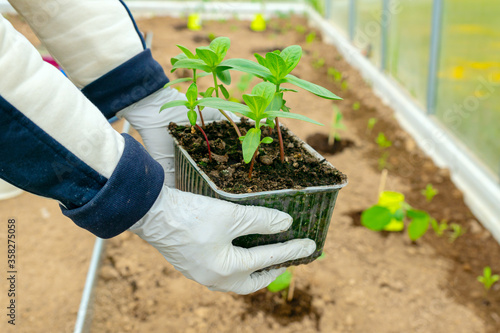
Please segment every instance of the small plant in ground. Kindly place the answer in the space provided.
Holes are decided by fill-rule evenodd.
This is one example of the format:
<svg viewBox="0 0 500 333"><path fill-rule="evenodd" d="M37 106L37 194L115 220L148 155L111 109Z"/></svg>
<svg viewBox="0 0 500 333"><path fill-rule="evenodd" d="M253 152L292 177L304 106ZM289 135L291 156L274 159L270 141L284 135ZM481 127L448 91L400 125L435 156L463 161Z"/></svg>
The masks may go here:
<svg viewBox="0 0 500 333"><path fill-rule="evenodd" d="M364 211L361 216L361 222L363 226L375 231L383 231L393 221L398 221L402 223L406 220L410 220L407 229L409 238L413 241L417 240L427 232L431 219L429 214L425 211L414 209L410 205L403 201L394 206L394 203L379 203L370 207ZM402 195L400 192L392 192L394 193Z"/></svg>
<svg viewBox="0 0 500 333"><path fill-rule="evenodd" d="M332 79L336 82L341 82L343 77L341 72L337 70L337 69L333 67L329 67L327 70L327 76Z"/></svg>
<svg viewBox="0 0 500 333"><path fill-rule="evenodd" d="M282 292L282 296L285 301L291 301L293 298L293 292L291 292L291 286L294 280L294 266L288 268L285 272L278 276L272 283L268 285L267 289L271 292L275 293L278 292Z"/></svg>
<svg viewBox="0 0 500 333"><path fill-rule="evenodd" d="M359 110L361 106L360 102L358 101L357 101L353 103L352 108L355 111Z"/></svg>
<svg viewBox="0 0 500 333"><path fill-rule="evenodd" d="M392 141L388 140L384 133L380 132L377 137L376 140L377 145L381 148L384 149L389 147L392 146Z"/></svg>
<svg viewBox="0 0 500 333"><path fill-rule="evenodd" d="M313 31L308 34L307 33L306 39L306 43L309 44L313 43L316 39L316 33Z"/></svg>
<svg viewBox="0 0 500 333"><path fill-rule="evenodd" d="M312 63L313 68L318 69L324 66L325 64L325 60L324 58L320 58L316 60Z"/></svg>
<svg viewBox="0 0 500 333"><path fill-rule="evenodd" d="M480 283L482 283L486 293L488 293L491 288L500 278L500 276L496 274L492 275L491 267L487 266L483 268L483 274L482 276L478 276L477 279Z"/></svg>
<svg viewBox="0 0 500 333"><path fill-rule="evenodd" d="M431 185L433 184L427 184L426 188L421 191L421 194L425 196L426 200L429 202L431 202L435 195L436 195L440 192Z"/></svg>
<svg viewBox="0 0 500 333"><path fill-rule="evenodd" d="M333 146L335 142L335 140L340 140L341 138L339 134L339 131L344 130L346 128L343 122L343 116L338 106L334 105L333 108L332 120L330 124L330 129L328 139L328 145Z"/></svg>
<svg viewBox="0 0 500 333"><path fill-rule="evenodd" d="M435 233L438 237L441 237L448 228L447 220L442 220L441 222L437 222L437 220L433 218L431 220L431 225Z"/></svg>
<svg viewBox="0 0 500 333"><path fill-rule="evenodd" d="M345 80L343 81L342 81L341 85L341 89L344 91L348 91L349 89L349 85L347 81Z"/></svg>
<svg viewBox="0 0 500 333"><path fill-rule="evenodd" d="M302 34L306 33L307 29L305 26L299 24L295 26L295 31L301 34Z"/></svg>
<svg viewBox="0 0 500 333"><path fill-rule="evenodd" d="M379 171L380 170L382 170L386 168L389 156L389 153L387 152L383 152L381 156L379 157L377 161Z"/></svg>
<svg viewBox="0 0 500 333"><path fill-rule="evenodd" d="M452 243L457 240L460 236L464 235L466 231L461 225L454 223L452 223L448 226L450 226L452 232L449 238L450 243Z"/></svg>
<svg viewBox="0 0 500 333"><path fill-rule="evenodd" d="M208 33L207 37L210 42L212 42L216 37L217 36L213 33Z"/></svg>
<svg viewBox="0 0 500 333"><path fill-rule="evenodd" d="M379 119L375 118L371 117L373 118L369 118L367 124L367 133L370 134L378 120Z"/></svg>

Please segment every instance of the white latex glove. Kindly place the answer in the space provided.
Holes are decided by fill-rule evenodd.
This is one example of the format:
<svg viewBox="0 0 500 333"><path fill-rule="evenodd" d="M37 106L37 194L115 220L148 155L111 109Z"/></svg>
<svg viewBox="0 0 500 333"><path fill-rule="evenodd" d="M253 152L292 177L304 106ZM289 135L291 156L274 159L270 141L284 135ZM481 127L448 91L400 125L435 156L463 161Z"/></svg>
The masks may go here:
<svg viewBox="0 0 500 333"><path fill-rule="evenodd" d="M238 205L220 200L184 192L164 186L157 200L149 212L129 229L156 248L174 267L187 277L215 291L230 291L240 294L248 294L265 287L284 272L285 268L259 272L255 272L272 265L312 255L316 247L315 242L309 239L299 239L277 244L268 245L245 249L232 245L232 240L242 235L255 234L271 234L285 231L291 226L292 219L288 214L272 209L261 207Z"/></svg>
<svg viewBox="0 0 500 333"><path fill-rule="evenodd" d="M159 113L161 106L166 103L175 100L186 100L185 94L169 87L158 91L120 111L117 115L119 117L125 117L141 136L148 151L153 158L160 163L165 171L165 184L170 187L175 187L174 168L174 158L173 139L168 132L167 127L170 122L174 122L178 124L185 124L189 123L187 116L187 107L181 106L167 109ZM208 122L227 119L217 110L212 108L204 108L202 111L204 122ZM236 121L239 120L233 113L228 112L226 113ZM199 118L197 123L202 124Z"/></svg>

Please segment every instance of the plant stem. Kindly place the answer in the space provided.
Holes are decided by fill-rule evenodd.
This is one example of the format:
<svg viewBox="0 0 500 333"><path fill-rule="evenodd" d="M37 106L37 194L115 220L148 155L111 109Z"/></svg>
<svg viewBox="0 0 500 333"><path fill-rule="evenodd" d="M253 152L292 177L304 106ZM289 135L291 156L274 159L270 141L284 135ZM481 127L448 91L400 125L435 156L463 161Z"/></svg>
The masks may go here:
<svg viewBox="0 0 500 333"><path fill-rule="evenodd" d="M253 156L251 161L248 175L250 180L252 179L252 174L253 168L256 158L258 150L257 148Z"/></svg>
<svg viewBox="0 0 500 333"><path fill-rule="evenodd" d="M388 170L387 169L383 169L381 175L381 177L378 190L378 196L380 197L381 194L384 190L386 183L388 174ZM378 201L378 198L377 199Z"/></svg>
<svg viewBox="0 0 500 333"><path fill-rule="evenodd" d="M284 147L283 140L280 128L278 117L276 117L275 120L275 128L276 126L279 141L280 151L280 162L283 163L284 161Z"/></svg>
<svg viewBox="0 0 500 333"><path fill-rule="evenodd" d="M292 265L289 269L292 275L288 290L287 299L288 303L289 302L293 300L295 285L295 273L294 275L295 267L293 266Z"/></svg>
<svg viewBox="0 0 500 333"><path fill-rule="evenodd" d="M203 135L207 144L209 159L210 163L212 160L210 146L208 139L205 132L204 131L197 123L196 126L196 127Z"/></svg>
<svg viewBox="0 0 500 333"><path fill-rule="evenodd" d="M235 130L239 138L240 136L241 138L241 133L238 127L235 123L227 114L224 110L220 109L219 110L224 116L231 124ZM213 73L214 85L216 96L217 97L219 97L218 85L216 73L214 71Z"/></svg>
<svg viewBox="0 0 500 333"><path fill-rule="evenodd" d="M201 111L199 107L199 105L197 105L197 107L200 118L202 126L200 127L205 128L205 125L203 116Z"/></svg>

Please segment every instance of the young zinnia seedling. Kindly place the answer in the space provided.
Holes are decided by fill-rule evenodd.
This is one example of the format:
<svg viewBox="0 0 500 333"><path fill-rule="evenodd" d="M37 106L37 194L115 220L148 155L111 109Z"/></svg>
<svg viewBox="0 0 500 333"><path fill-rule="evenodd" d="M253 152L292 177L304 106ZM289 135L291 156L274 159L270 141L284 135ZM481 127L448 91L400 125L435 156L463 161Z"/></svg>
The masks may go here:
<svg viewBox="0 0 500 333"><path fill-rule="evenodd" d="M496 274L492 275L491 267L487 266L483 268L483 275L477 277L478 281L483 284L486 294L490 290L494 283L495 284L500 278L500 276Z"/></svg>

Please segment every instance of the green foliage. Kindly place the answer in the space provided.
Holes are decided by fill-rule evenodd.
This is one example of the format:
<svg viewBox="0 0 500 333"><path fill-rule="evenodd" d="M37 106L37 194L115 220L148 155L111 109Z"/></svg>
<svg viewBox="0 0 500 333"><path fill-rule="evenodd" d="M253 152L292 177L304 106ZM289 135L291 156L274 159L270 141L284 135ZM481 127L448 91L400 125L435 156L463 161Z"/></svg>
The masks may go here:
<svg viewBox="0 0 500 333"><path fill-rule="evenodd" d="M304 34L307 30L308 29L304 26L299 24L295 26L295 31L301 34Z"/></svg>
<svg viewBox="0 0 500 333"><path fill-rule="evenodd" d="M414 209L406 203L402 203L402 208L398 209L393 212L388 208L379 204L374 205L363 211L361 217L361 224L371 230L378 231L382 231L391 221L393 219L400 221L409 220L409 222L407 230L409 238L413 241L415 241L422 237L427 231L431 220L430 215L424 211Z"/></svg>
<svg viewBox="0 0 500 333"><path fill-rule="evenodd" d="M435 233L438 237L441 237L448 228L448 225L446 220L442 220L442 221L438 223L437 220L433 219L431 219L431 225Z"/></svg>
<svg viewBox="0 0 500 333"><path fill-rule="evenodd" d="M388 140L384 133L380 132L377 137L376 140L377 145L381 148L384 149L389 147L392 146L392 141Z"/></svg>
<svg viewBox="0 0 500 333"><path fill-rule="evenodd" d="M325 60L324 58L320 58L316 60L312 63L313 68L318 69L324 66L325 64Z"/></svg>
<svg viewBox="0 0 500 333"><path fill-rule="evenodd" d="M341 138L339 132L340 131L345 130L346 128L345 124L343 122L343 115L340 110L338 106L334 105L333 106L333 110L332 120L330 126L329 137L328 141L330 145L333 145L334 140L340 140Z"/></svg>
<svg viewBox="0 0 500 333"><path fill-rule="evenodd" d="M343 81L342 81L341 85L341 89L344 91L348 91L349 89L349 85L347 81L345 80Z"/></svg>
<svg viewBox="0 0 500 333"><path fill-rule="evenodd" d="M372 133L371 132L373 129L378 120L379 119L375 118L371 117L373 118L369 118L367 124L367 129L368 133Z"/></svg>
<svg viewBox="0 0 500 333"><path fill-rule="evenodd" d="M464 235L466 231L465 230L463 227L458 224L454 223L452 223L449 225L452 231L452 233L449 238L450 243L452 243L457 240L460 236Z"/></svg>
<svg viewBox="0 0 500 333"><path fill-rule="evenodd" d="M487 293L491 288L500 278L500 276L496 274L492 275L491 267L487 266L483 268L483 274L482 276L478 276L477 279L480 283L482 283L484 288Z"/></svg>
<svg viewBox="0 0 500 333"><path fill-rule="evenodd" d="M313 43L316 39L316 33L313 31L308 34L307 33L306 39L306 43L309 44Z"/></svg>
<svg viewBox="0 0 500 333"><path fill-rule="evenodd" d="M359 110L361 106L360 102L358 101L357 101L353 103L352 108L355 111Z"/></svg>
<svg viewBox="0 0 500 333"><path fill-rule="evenodd" d="M378 160L377 159L378 165L378 169L381 170L385 169L386 168L389 156L389 154L388 152L384 152Z"/></svg>
<svg viewBox="0 0 500 333"><path fill-rule="evenodd" d="M343 77L341 72L337 70L337 69L333 67L329 67L327 70L327 74L328 78L334 78L332 79L336 82L341 82Z"/></svg>
<svg viewBox="0 0 500 333"><path fill-rule="evenodd" d="M268 285L267 289L272 292L279 292L288 288L289 287L292 280L293 275L291 271L290 270L286 270L286 271L277 277L272 283Z"/></svg>
<svg viewBox="0 0 500 333"><path fill-rule="evenodd" d="M241 76L240 80L238 81L237 86L238 90L242 93L247 91L253 78L255 77L253 74L249 73Z"/></svg>
<svg viewBox="0 0 500 333"><path fill-rule="evenodd" d="M420 192L422 193L420 194L424 195L427 201L430 202L432 201L433 197L439 193L440 192L431 185L433 184L427 184L426 188Z"/></svg>

